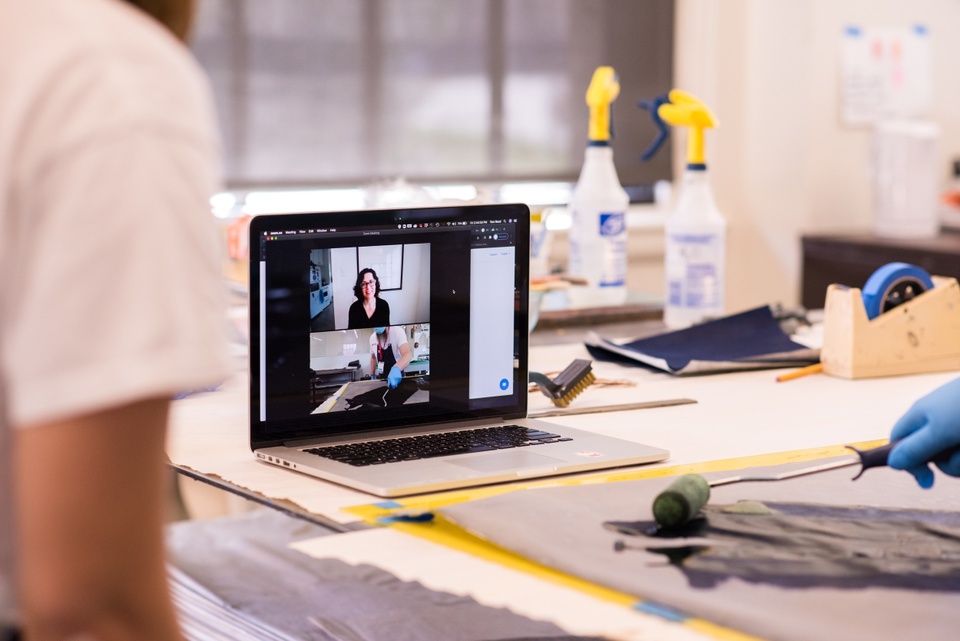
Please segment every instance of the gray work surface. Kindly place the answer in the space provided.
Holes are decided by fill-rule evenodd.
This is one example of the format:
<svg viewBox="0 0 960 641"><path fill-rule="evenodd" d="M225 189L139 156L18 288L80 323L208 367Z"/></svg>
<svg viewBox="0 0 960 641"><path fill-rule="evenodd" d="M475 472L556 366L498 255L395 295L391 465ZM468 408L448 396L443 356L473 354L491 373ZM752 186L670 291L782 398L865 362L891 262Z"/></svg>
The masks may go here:
<svg viewBox="0 0 960 641"><path fill-rule="evenodd" d="M431 590L416 582L403 581L385 571L369 565L351 565L336 559L315 559L288 547L293 542L330 534L329 530L265 509L239 515L204 521L184 521L168 527L167 544L170 563L211 593L224 608L263 626L265 637L318 641L602 641L591 637L570 636L551 622L533 620L510 610L482 605L472 598Z"/></svg>
<svg viewBox="0 0 960 641"><path fill-rule="evenodd" d="M652 501L674 479L669 477L593 485L524 490L443 508L442 513L465 529L496 544L551 567L680 612L771 641L809 641L815 639L842 639L846 641L877 641L886 639L955 640L960 634L960 582L950 590L921 590L874 586L849 589L830 587L791 587L730 577L709 588L692 586L683 572L661 555L639 548L650 539L627 536L603 527L606 521L652 521ZM741 500L800 502L842 506L864 506L952 511L960 510L960 480L939 476L934 490L920 490L910 475L885 468L868 470L858 482L850 481L858 468L845 468L810 476L774 482L739 483L713 488L709 505L731 504ZM632 547L619 552L613 548L618 540ZM711 473L706 478L720 478L731 474Z"/></svg>

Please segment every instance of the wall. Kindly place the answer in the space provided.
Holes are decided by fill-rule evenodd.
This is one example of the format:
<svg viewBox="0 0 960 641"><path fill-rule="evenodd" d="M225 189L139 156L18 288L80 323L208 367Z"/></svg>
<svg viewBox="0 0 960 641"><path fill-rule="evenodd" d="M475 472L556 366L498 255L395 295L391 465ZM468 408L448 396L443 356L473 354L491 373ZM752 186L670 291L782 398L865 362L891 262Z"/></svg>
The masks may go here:
<svg viewBox="0 0 960 641"><path fill-rule="evenodd" d="M430 253L428 244L405 244L404 249L403 276L403 289L398 291L386 291L381 293L381 297L389 302L391 313L391 322L395 325L429 321L429 293Z"/></svg>
<svg viewBox="0 0 960 641"><path fill-rule="evenodd" d="M311 368L316 370L325 369L333 369L347 367L350 362L359 360L361 365L365 370L369 369L370 337L373 332L373 328L361 328L363 329L328 332L312 333L310 337L310 352Z"/></svg>
<svg viewBox="0 0 960 641"><path fill-rule="evenodd" d="M960 60L960 41L948 29L960 25L960 3L955 0L917 0L908 3L887 0L677 0L675 84L699 96L716 111L721 127L707 134L707 153L717 200L728 221L727 312L773 302L798 304L801 266L800 235L810 232L868 231L872 220L867 167L870 139L868 130L842 128L839 116L839 46L842 29L851 23L866 26L905 26L921 22L931 29L934 66L934 119L941 127L942 180L948 177L949 159L960 154L960 85L957 81L956 63ZM675 173L682 172L685 137L674 136Z"/></svg>

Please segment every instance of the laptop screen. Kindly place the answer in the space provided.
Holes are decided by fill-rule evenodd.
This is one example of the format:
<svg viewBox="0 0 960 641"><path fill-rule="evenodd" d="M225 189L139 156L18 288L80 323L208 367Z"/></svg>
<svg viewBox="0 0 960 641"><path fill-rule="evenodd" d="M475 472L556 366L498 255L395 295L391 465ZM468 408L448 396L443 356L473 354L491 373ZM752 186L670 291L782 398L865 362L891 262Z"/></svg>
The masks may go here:
<svg viewBox="0 0 960 641"><path fill-rule="evenodd" d="M451 207L257 216L250 225L250 409L251 441L254 448L300 439L455 420L525 417L527 396L527 310L529 255L529 211L525 205L485 205Z"/></svg>

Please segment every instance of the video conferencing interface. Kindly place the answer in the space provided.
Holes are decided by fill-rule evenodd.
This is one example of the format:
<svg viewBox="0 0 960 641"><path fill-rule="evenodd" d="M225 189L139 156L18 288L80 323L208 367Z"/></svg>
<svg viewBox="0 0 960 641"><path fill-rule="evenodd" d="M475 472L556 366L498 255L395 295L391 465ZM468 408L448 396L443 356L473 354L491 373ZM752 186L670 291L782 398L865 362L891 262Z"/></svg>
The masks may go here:
<svg viewBox="0 0 960 641"><path fill-rule="evenodd" d="M259 344L254 365L259 371L258 415L265 428L302 425L364 428L389 416L391 421L418 420L440 413L459 412L470 415L517 406L526 395L526 381L519 380L520 354L518 328L525 328L526 300L522 305L518 280L518 255L516 210L513 218L450 216L430 222L386 222L356 226L269 230L269 220L251 249L259 248ZM312 215L309 225L316 225L323 215Z"/></svg>

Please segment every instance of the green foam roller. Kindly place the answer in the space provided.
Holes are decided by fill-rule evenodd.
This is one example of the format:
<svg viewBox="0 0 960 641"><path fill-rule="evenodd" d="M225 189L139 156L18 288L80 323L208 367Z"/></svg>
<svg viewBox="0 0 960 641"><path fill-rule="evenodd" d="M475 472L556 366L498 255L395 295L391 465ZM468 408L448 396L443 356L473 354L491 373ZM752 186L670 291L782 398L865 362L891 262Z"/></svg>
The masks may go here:
<svg viewBox="0 0 960 641"><path fill-rule="evenodd" d="M710 487L707 481L701 476L693 474L687 474L678 478L657 496L653 504L653 515L657 524L665 528L676 528L694 518L708 501L710 494Z"/></svg>

